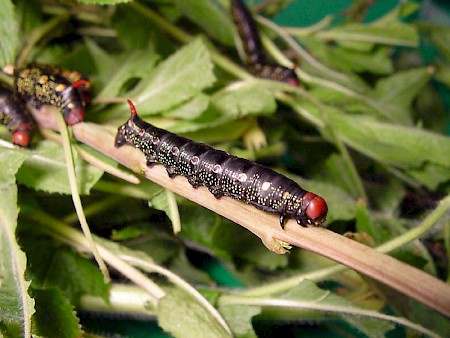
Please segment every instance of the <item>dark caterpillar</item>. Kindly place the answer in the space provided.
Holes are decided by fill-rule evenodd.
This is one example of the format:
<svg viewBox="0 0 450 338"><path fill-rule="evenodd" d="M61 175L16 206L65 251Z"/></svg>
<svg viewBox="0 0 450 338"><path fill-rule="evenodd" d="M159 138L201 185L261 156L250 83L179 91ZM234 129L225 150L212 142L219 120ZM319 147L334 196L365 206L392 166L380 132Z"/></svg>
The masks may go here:
<svg viewBox="0 0 450 338"><path fill-rule="evenodd" d="M90 82L78 72L46 65L39 65L33 64L15 71L15 86L18 94L38 108L44 104L54 105L57 109L61 111L67 124L72 125L84 120L85 107L89 102L89 92Z"/></svg>
<svg viewBox="0 0 450 338"><path fill-rule="evenodd" d="M327 212L327 204L323 198L313 193L302 189L298 184L284 176L268 168L244 159L233 156L223 151L217 150L207 145L193 141L149 124L140 119L132 103L128 100L131 111L131 118L119 128L115 141L115 146L131 145L143 152L147 159L147 165L151 166L156 163L162 164L170 177L181 175L187 178L192 187L196 188L203 184L217 199L225 195L245 202L261 210L280 215L280 223L283 228L285 217L292 217L302 226L313 225L320 225L325 219Z"/></svg>
<svg viewBox="0 0 450 338"><path fill-rule="evenodd" d="M254 21L248 9L245 5L242 0L231 0L231 13L239 34L243 47L248 59L248 64L252 73L257 77L269 79L287 83L295 86L299 86L300 82L293 69L288 68L280 65L267 62L263 50L261 40Z"/></svg>
<svg viewBox="0 0 450 338"><path fill-rule="evenodd" d="M0 122L6 125L8 129L12 134L12 142L15 144L23 147L28 146L34 133L35 125L31 116L29 113L25 104L21 99L15 96L13 90L0 82Z"/></svg>

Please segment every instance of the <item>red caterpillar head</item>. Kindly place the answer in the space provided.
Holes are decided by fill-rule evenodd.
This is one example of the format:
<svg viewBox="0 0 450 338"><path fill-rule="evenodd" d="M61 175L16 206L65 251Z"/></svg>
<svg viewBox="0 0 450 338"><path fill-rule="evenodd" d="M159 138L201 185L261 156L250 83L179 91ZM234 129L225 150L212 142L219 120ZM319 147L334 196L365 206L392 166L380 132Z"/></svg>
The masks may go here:
<svg viewBox="0 0 450 338"><path fill-rule="evenodd" d="M34 126L31 124L24 123L20 125L19 125L16 131L13 132L12 139L13 143L22 147L27 147L31 141L31 139L34 133Z"/></svg>
<svg viewBox="0 0 450 338"><path fill-rule="evenodd" d="M302 199L300 211L302 215L301 219L305 219L306 215L306 222L309 224L319 225L321 223L325 220L328 210L327 204L322 197L311 192L307 192Z"/></svg>

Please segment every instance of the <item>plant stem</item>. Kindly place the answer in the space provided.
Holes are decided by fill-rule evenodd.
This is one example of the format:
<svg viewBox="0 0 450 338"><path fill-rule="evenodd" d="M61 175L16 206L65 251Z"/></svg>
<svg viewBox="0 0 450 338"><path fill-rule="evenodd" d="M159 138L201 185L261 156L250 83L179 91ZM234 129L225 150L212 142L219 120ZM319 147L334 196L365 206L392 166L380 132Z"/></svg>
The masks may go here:
<svg viewBox="0 0 450 338"><path fill-rule="evenodd" d="M66 224L39 210L31 209L26 213L28 218L42 225L41 231L45 232L46 234L63 242L84 252L92 252L91 247L87 242L85 237L78 231L70 227ZM131 266L104 246L102 244L96 243L99 253L103 259L129 279L146 291L151 295L151 302L155 308L160 298L164 297L165 293L159 286L146 277L143 273Z"/></svg>
<svg viewBox="0 0 450 338"><path fill-rule="evenodd" d="M175 194L172 191L165 189L165 193L167 198L169 212L170 214L170 219L172 224L173 232L176 236L181 230L181 222L177 203Z"/></svg>
<svg viewBox="0 0 450 338"><path fill-rule="evenodd" d="M109 272L95 244L86 219L79 194L75 171L75 167L73 159L73 154L67 127L61 113L55 110L54 114L57 125L61 133L63 140L64 140L63 145L65 159L73 203L82 229L90 245L93 254L105 279L105 282L110 282Z"/></svg>
<svg viewBox="0 0 450 338"><path fill-rule="evenodd" d="M437 208L432 211L423 221L420 225L398 237L377 247L376 250L382 253L388 253L397 249L418 238L430 229L434 225L443 218L447 217L450 211L450 194L440 202ZM329 267L305 274L301 274L276 282L267 284L263 286L252 288L240 293L249 296L260 296L283 292L296 286L305 279L317 281L322 280L331 275L345 271L347 267L340 265L336 265Z"/></svg>
<svg viewBox="0 0 450 338"><path fill-rule="evenodd" d="M425 233L440 220L448 223L448 217L450 217L450 195L448 195L443 199L441 200L436 208L422 221L420 225L399 236L394 239L387 242L377 247L378 251L385 253L391 252L399 248L412 241L417 239Z"/></svg>
<svg viewBox="0 0 450 338"><path fill-rule="evenodd" d="M128 5L146 17L151 21L156 24L164 31L183 43L187 43L193 39L193 37L187 33L186 33L180 29L151 9L147 7L136 1L129 3Z"/></svg>
<svg viewBox="0 0 450 338"><path fill-rule="evenodd" d="M403 318L387 315L374 311L370 310L356 309L349 306L336 305L332 304L327 304L325 299L323 304L321 304L320 300L308 301L291 300L276 298L247 298L239 296L224 295L219 298L219 306L234 305L261 306L304 310L317 310L334 314L349 315L361 317L374 318L391 322L402 325L416 331L434 338L439 338L440 336L433 332L421 326Z"/></svg>
<svg viewBox="0 0 450 338"><path fill-rule="evenodd" d="M129 4L130 6L156 24L164 31L170 35L174 38L183 43L187 43L191 41L194 37L191 35L186 33L151 9L135 1ZM240 67L238 66L228 58L217 52L211 44L207 44L210 50L211 56L213 61L220 67L230 73L239 78L245 79L249 79L253 78L250 74Z"/></svg>
<svg viewBox="0 0 450 338"><path fill-rule="evenodd" d="M187 292L194 298L204 307L210 312L213 317L217 319L217 320L231 336L231 331L228 325L218 311L200 294L197 290L184 280L169 270L156 264L136 258L131 256L125 255L121 255L121 258L133 265L137 266L144 270L148 272L155 272L160 274L166 277L167 279L180 288L185 290Z"/></svg>

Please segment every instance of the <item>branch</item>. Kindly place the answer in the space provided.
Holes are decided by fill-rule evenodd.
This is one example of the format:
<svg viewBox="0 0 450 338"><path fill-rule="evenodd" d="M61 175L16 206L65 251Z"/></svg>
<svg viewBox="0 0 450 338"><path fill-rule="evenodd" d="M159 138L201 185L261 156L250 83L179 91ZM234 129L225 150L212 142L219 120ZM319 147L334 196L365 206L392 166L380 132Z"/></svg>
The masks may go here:
<svg viewBox="0 0 450 338"><path fill-rule="evenodd" d="M114 145L115 129L104 127L90 123L80 123L73 126L73 133L77 140L97 150L150 180L182 196L219 214L244 227L259 237L267 248L276 253L286 253L283 242L320 254L385 284L402 293L409 296L450 317L450 286L435 277L366 246L323 228L317 227L303 228L291 219L287 223L284 230L280 228L278 216L264 212L242 202L223 196L218 202L204 186L194 190L185 178L180 176L170 179L164 167L160 165L156 165L151 168L147 167L145 156L139 151L127 145L116 149ZM38 114L34 114L36 120L41 126L54 129L53 118L42 109Z"/></svg>

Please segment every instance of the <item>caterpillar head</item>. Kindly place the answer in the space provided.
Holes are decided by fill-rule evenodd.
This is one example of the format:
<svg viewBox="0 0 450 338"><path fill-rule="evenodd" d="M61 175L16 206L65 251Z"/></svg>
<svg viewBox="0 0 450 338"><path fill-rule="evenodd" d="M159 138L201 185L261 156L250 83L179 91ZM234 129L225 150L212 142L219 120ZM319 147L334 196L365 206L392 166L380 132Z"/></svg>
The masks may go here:
<svg viewBox="0 0 450 338"><path fill-rule="evenodd" d="M301 208L299 208L299 215L297 215L297 221L303 225L305 220L307 224L312 225L319 225L325 221L327 215L328 209L327 204L322 197L311 192L308 192L303 196L301 204Z"/></svg>

